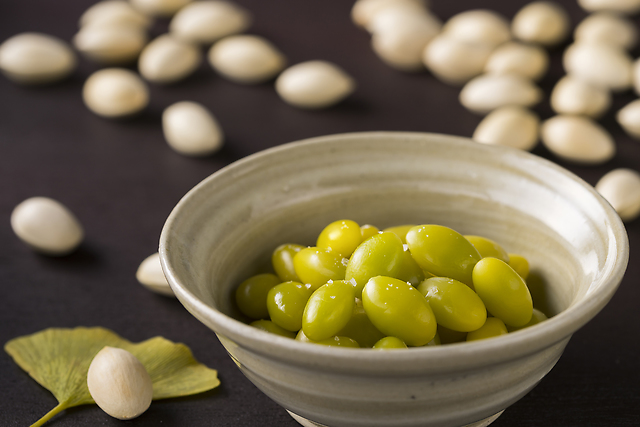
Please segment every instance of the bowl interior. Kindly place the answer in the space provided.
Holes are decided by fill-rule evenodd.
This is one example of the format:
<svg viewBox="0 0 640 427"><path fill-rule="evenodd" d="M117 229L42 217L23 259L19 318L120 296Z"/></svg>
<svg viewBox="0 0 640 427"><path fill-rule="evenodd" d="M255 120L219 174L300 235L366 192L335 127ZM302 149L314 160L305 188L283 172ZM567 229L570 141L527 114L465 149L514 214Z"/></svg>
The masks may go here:
<svg viewBox="0 0 640 427"><path fill-rule="evenodd" d="M624 272L627 255L626 233L616 213L590 186L557 165L522 151L478 144L467 139L440 135L379 132L330 136L277 147L242 160L218 172L194 188L177 206L165 226L161 240L161 256L170 283L185 306L217 332L228 334L231 323L217 324L218 312L237 319L242 319L233 302L233 293L239 282L258 272L268 272L271 251L282 242L314 245L315 239L324 226L337 219L352 219L361 224L369 223L382 228L394 225L434 223L448 226L464 234L476 234L494 239L511 252L524 255L532 266L532 277L528 282L536 306L550 316L567 313L574 317L557 331L556 340L569 335L592 317L611 297Z"/></svg>

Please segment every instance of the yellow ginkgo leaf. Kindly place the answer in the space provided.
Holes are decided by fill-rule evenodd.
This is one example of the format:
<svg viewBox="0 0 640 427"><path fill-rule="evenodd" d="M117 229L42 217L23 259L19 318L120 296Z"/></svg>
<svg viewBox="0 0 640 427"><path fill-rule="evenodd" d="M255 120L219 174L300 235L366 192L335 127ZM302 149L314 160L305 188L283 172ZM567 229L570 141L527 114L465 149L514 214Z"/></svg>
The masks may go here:
<svg viewBox="0 0 640 427"><path fill-rule="evenodd" d="M64 409L80 405L94 403L87 386L87 371L94 356L105 346L121 348L130 352L144 365L153 382L153 400L183 396L200 393L217 387L220 383L217 377L217 372L197 362L187 346L174 343L161 337L155 337L140 343L132 343L122 338L110 330L98 327L91 328L79 327L74 329L51 328L34 334L10 340L5 346L5 350L19 366L41 385L53 393L59 404L31 427L40 426Z"/></svg>

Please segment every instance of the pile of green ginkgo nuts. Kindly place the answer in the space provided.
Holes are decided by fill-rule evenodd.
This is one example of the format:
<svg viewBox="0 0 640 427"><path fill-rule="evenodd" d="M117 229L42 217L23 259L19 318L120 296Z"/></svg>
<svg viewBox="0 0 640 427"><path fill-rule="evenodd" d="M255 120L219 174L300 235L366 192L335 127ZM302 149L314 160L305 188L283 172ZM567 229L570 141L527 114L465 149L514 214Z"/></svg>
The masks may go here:
<svg viewBox="0 0 640 427"><path fill-rule="evenodd" d="M484 237L461 234L447 227L439 225L401 225L380 231L373 225L361 225L351 220L339 220L330 224L320 233L315 248L289 243L277 247L271 256L275 274L258 274L242 282L236 291L236 303L242 313L254 320L252 326L272 333L306 342L335 346L386 349L428 346L483 339L501 335L539 323L548 317L533 307L532 299L525 280L529 272L529 262L522 256L508 253L497 243Z"/></svg>

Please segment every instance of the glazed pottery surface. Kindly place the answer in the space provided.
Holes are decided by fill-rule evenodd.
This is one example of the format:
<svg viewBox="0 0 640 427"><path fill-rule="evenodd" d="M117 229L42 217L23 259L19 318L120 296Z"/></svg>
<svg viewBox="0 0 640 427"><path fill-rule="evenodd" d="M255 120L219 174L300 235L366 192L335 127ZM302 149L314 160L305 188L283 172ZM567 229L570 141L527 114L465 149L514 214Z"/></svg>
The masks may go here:
<svg viewBox="0 0 640 427"><path fill-rule="evenodd" d="M327 136L288 144L257 153L220 170L195 187L176 206L165 225L160 242L161 261L170 286L184 306L215 333L244 374L266 394L301 419L328 426L461 426L493 417L532 389L556 363L572 334L600 311L612 296L622 278L628 258L628 243L625 230L615 211L584 181L553 163L517 149L483 145L464 138L433 134L373 132ZM248 326L232 300L236 285L251 275L269 270L270 254L281 243L315 244L315 239L324 226L337 219L350 219L382 228L394 225L431 223L448 226L464 234L479 234L498 241L510 252L525 255L532 267L528 282L536 307L553 317L543 323L505 336L481 341L395 351L325 347L276 336Z"/></svg>

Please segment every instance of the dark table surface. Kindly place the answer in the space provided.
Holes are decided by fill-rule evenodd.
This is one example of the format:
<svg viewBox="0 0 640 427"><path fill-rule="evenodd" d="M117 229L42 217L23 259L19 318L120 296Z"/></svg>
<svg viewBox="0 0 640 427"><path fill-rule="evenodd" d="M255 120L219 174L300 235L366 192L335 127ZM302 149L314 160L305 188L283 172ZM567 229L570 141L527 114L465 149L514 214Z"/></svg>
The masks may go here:
<svg viewBox="0 0 640 427"><path fill-rule="evenodd" d="M189 80L167 87L151 85L151 105L139 118L123 121L104 120L85 109L81 99L82 82L98 67L84 60L73 77L57 85L39 88L20 87L0 77L0 343L50 327L104 326L135 342L157 335L188 344L201 362L218 370L222 386L199 396L155 402L140 418L126 423L131 426L297 426L284 410L261 393L241 374L212 333L188 313L176 300L153 294L137 283L134 274L141 260L156 251L160 230L173 205L194 185L223 166L259 150L308 137L345 132L380 130L424 131L470 136L481 118L465 110L457 100L459 89L442 84L427 72L407 75L387 67L371 51L368 34L353 26L349 17L352 0L237 0L254 13L255 23L249 32L265 36L287 54L290 63L314 59L334 61L353 75L359 84L356 93L340 105L324 111L305 111L292 108L278 98L271 83L243 87L220 78L205 64ZM626 276L609 305L591 322L574 335L559 363L533 391L512 406L493 424L497 426L640 426L640 313L640 256L634 249L640 242L640 220L627 224L632 254ZM64 258L50 258L33 253L12 233L9 220L14 205L31 196L46 196L58 199L78 215L86 230L86 239L78 251ZM163 140L159 115L166 106L185 99L203 103L217 116L227 136L225 148L209 158L197 159L177 155ZM1 0L0 5L0 41L22 31L40 31L71 41L80 15L93 0ZM4 352L0 353L0 426L28 426L56 405L54 396L34 382ZM533 153L556 161L592 184L613 167L640 168L640 145L624 133L614 119L615 111L636 97L630 92L616 95L613 108L600 122L614 135L619 150L615 158L603 165L586 167L559 161L540 145ZM470 8L484 7L499 11L510 19L527 0L456 1L432 0L432 9L442 20ZM47 424L53 426L122 425L94 405L70 409ZM563 46L551 51L552 67L541 85L547 93L563 74L560 60ZM573 0L563 1L575 24L586 15ZM547 99L536 110L544 119L552 115ZM154 35L166 31L166 21L155 24Z"/></svg>

